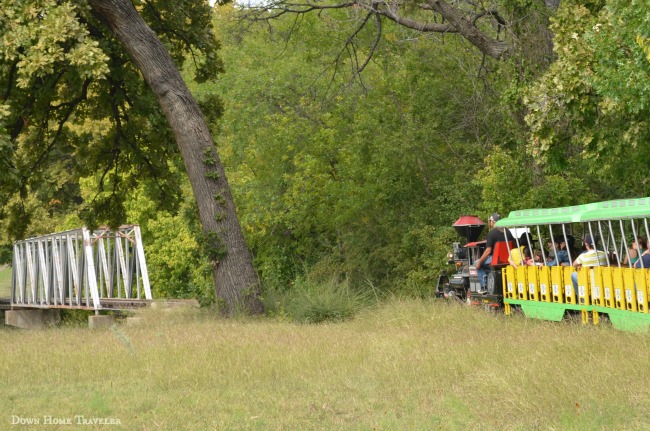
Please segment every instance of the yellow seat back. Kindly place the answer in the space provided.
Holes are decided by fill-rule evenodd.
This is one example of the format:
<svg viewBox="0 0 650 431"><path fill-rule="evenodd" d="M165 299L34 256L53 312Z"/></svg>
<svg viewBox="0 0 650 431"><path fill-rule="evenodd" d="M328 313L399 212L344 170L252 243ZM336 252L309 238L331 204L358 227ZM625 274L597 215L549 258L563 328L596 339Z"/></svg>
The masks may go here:
<svg viewBox="0 0 650 431"><path fill-rule="evenodd" d="M636 292L637 307L637 311L643 313L648 313L648 274L650 271L648 268L638 268L634 270L634 276Z"/></svg>
<svg viewBox="0 0 650 431"><path fill-rule="evenodd" d="M539 266L528 266L527 269L528 294L528 300L533 301L539 301Z"/></svg>
<svg viewBox="0 0 650 431"><path fill-rule="evenodd" d="M563 279L564 283L564 298L566 303L576 304L577 300L574 291L572 279L571 274L576 270L572 267L561 267L564 271Z"/></svg>
<svg viewBox="0 0 650 431"><path fill-rule="evenodd" d="M576 303L583 305L589 305L590 289L590 276L593 268L586 267L582 267L578 272L578 298L576 298Z"/></svg>
<svg viewBox="0 0 650 431"><path fill-rule="evenodd" d="M598 306L605 307L604 297L604 293L603 280L604 270L608 268L608 267L601 266L593 268L591 280L591 299L592 303Z"/></svg>
<svg viewBox="0 0 650 431"><path fill-rule="evenodd" d="M614 267L602 267L601 271L602 275L603 289L603 306L610 308L615 308L614 294L613 279L613 271Z"/></svg>
<svg viewBox="0 0 650 431"><path fill-rule="evenodd" d="M505 283L502 285L505 286L504 293L504 298L516 299L515 287L516 285L516 274L514 266L506 266L503 270L505 277Z"/></svg>
<svg viewBox="0 0 650 431"><path fill-rule="evenodd" d="M637 312L636 292L635 285L635 278L634 274L635 270L634 268L624 268L623 272L624 292L624 298L625 310Z"/></svg>
<svg viewBox="0 0 650 431"><path fill-rule="evenodd" d="M624 289L624 272L625 268L614 267L612 270L612 283L614 295L614 307L618 309L625 310Z"/></svg>
<svg viewBox="0 0 650 431"><path fill-rule="evenodd" d="M563 279L564 271L564 267L556 266L550 267L551 283L551 294L552 302L557 303L564 303L564 292L563 294L564 286Z"/></svg>
<svg viewBox="0 0 650 431"><path fill-rule="evenodd" d="M527 266L520 266L516 268L517 286L517 299L522 300L528 300L527 287Z"/></svg>
<svg viewBox="0 0 650 431"><path fill-rule="evenodd" d="M539 268L539 295L540 301L551 302L552 297L551 292L551 267L545 266Z"/></svg>

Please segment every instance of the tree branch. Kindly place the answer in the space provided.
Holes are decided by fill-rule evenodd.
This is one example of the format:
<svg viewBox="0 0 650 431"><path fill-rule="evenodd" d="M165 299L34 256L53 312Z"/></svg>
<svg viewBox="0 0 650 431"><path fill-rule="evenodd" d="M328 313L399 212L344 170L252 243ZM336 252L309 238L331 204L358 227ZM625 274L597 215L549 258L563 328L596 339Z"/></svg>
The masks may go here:
<svg viewBox="0 0 650 431"><path fill-rule="evenodd" d="M79 103L83 102L87 97L87 91L91 81L90 79L86 79L83 84L80 94L76 97L68 102L50 106L51 110L50 112L63 108L67 108L62 117L58 122L56 132L48 145L45 149L35 161L28 172L35 172L50 152L57 142L63 131L63 128Z"/></svg>
<svg viewBox="0 0 650 431"><path fill-rule="evenodd" d="M17 72L17 67L19 60L18 55L15 60L13 62L10 67L8 76L7 81L7 86L5 92L3 96L3 101L5 101L10 97L11 93L13 87L15 76Z"/></svg>
<svg viewBox="0 0 650 431"><path fill-rule="evenodd" d="M377 29L376 37L371 47L366 59L362 65L356 71L355 75L360 75L370 61L378 45L381 38L382 32L382 25L380 16L376 13L374 13L375 20Z"/></svg>
<svg viewBox="0 0 650 431"><path fill-rule="evenodd" d="M408 18L397 14L391 4L387 2L377 2L375 10L378 14L382 15L400 25L407 28L422 32L451 33L456 33L457 31L454 27L444 23L436 23L424 22ZM429 5L423 5L421 9L433 10Z"/></svg>
<svg viewBox="0 0 650 431"><path fill-rule="evenodd" d="M439 13L446 20L455 27L458 33L479 49L483 53L495 59L500 59L506 56L508 49L508 45L504 42L490 38L482 32L471 22L464 18L459 10L442 0L426 0L433 10Z"/></svg>
<svg viewBox="0 0 650 431"><path fill-rule="evenodd" d="M501 26L506 26L506 22L496 10L485 10L480 5L468 0L468 4L481 11L470 18L466 18L460 7L441 0L427 0L416 7L421 10L429 10L443 17L443 23L434 22L428 22L410 18L398 13L400 2L380 1L368 1L358 0L334 4L319 4L308 1L296 3L279 0L268 4L251 8L243 15L243 19L254 21L269 21L280 17L286 14L303 14L311 12L351 7L362 8L391 20L401 26L422 32L449 33L457 33L475 46L484 54L495 59L501 59L506 56L509 48L507 43L498 40L487 35L475 25L480 19L487 16L491 17Z"/></svg>

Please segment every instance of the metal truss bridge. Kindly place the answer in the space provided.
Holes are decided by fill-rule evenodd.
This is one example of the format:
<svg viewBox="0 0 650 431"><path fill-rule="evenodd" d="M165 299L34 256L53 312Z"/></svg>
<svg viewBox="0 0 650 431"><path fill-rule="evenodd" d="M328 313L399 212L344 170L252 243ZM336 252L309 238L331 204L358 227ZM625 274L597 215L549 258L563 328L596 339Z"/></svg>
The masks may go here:
<svg viewBox="0 0 650 431"><path fill-rule="evenodd" d="M26 308L32 309L36 308L55 309L59 308L101 310L136 308L148 305L152 297L139 225L125 225L116 230L103 228L93 231L83 228L31 238L14 243L11 296L9 303L5 300L0 303L0 307L13 309Z"/></svg>

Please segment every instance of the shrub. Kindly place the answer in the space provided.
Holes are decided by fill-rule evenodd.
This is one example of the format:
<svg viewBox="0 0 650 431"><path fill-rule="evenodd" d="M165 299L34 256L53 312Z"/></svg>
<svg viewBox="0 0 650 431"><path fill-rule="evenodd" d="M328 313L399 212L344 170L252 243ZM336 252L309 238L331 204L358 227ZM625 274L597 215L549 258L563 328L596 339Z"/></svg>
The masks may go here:
<svg viewBox="0 0 650 431"><path fill-rule="evenodd" d="M354 290L347 279L340 281L335 277L325 281L318 281L305 277L298 277L292 290L285 293L272 290L265 293L264 298L265 307L270 315L284 319L289 319L305 323L320 323L330 321L341 321L352 317L358 312L371 304L371 295Z"/></svg>

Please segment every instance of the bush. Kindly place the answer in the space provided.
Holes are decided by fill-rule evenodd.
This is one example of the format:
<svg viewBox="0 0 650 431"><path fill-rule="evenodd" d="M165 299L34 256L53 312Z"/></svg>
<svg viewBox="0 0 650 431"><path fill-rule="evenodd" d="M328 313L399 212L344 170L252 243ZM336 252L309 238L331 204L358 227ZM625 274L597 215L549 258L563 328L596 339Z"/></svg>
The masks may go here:
<svg viewBox="0 0 650 431"><path fill-rule="evenodd" d="M284 319L289 319L305 323L320 323L330 321L341 321L352 317L358 312L371 304L371 296L365 293L354 291L347 280L341 281L334 277L326 281L319 282L308 278L299 277L296 281L293 289L285 293L278 292L274 290L266 292L263 298L267 312L272 316Z"/></svg>
<svg viewBox="0 0 650 431"><path fill-rule="evenodd" d="M85 310L69 309L61 309L61 324L67 326L71 326L88 327L88 317L94 314L94 311Z"/></svg>

